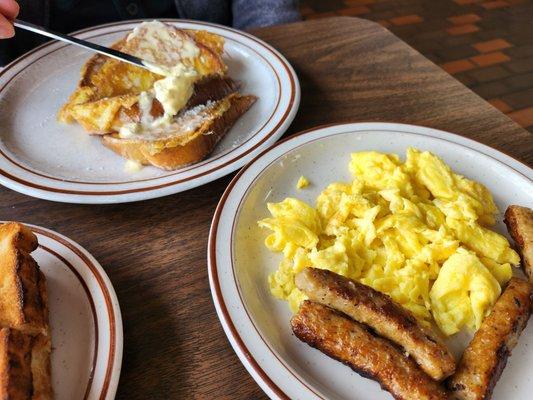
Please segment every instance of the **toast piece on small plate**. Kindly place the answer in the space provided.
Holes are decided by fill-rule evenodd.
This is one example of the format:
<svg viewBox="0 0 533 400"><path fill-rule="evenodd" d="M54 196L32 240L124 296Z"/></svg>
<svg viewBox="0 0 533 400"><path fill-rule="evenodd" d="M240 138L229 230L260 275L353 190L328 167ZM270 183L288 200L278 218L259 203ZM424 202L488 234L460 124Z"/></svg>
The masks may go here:
<svg viewBox="0 0 533 400"><path fill-rule="evenodd" d="M33 338L31 350L31 366L33 391L32 400L49 400L53 399L53 393L51 381L51 363L50 359L51 353L51 343L50 336L48 335L39 334Z"/></svg>
<svg viewBox="0 0 533 400"><path fill-rule="evenodd" d="M53 396L51 384L51 366L50 362L51 342L49 337L41 334L34 337L15 329L7 328L0 328L0 399L19 400L51 400Z"/></svg>
<svg viewBox="0 0 533 400"><path fill-rule="evenodd" d="M27 400L31 399L33 389L31 363L31 351L32 337L15 329L5 328L0 328L0 399L19 400Z"/></svg>
<svg viewBox="0 0 533 400"><path fill-rule="evenodd" d="M31 365L33 385L33 393L32 400L49 400L53 399L53 393L51 379L51 337L49 329L49 319L48 296L46 285L46 279L43 273L39 270L39 289L43 303L43 316L46 324L47 330L46 334L39 334L33 337L31 352Z"/></svg>
<svg viewBox="0 0 533 400"><path fill-rule="evenodd" d="M10 222L0 226L0 399L14 399L51 400L53 396L51 381L51 341L49 329L48 297L45 277L30 254L38 245L37 238L30 229L20 223Z"/></svg>
<svg viewBox="0 0 533 400"><path fill-rule="evenodd" d="M37 248L37 238L30 229L19 223L11 222L0 226L0 326L16 329L32 335L47 334L48 326L45 301L43 297L43 291L45 287L44 277L35 261L29 253Z"/></svg>

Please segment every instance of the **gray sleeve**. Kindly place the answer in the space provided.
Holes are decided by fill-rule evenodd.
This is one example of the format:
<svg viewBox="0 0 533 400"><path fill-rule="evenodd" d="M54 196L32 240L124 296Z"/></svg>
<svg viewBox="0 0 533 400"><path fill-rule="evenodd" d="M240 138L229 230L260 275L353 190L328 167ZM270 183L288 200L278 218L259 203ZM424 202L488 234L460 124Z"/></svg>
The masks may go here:
<svg viewBox="0 0 533 400"><path fill-rule="evenodd" d="M292 22L301 20L301 16L298 7L298 0L232 0L233 26L239 29L244 29L254 27L260 27Z"/></svg>

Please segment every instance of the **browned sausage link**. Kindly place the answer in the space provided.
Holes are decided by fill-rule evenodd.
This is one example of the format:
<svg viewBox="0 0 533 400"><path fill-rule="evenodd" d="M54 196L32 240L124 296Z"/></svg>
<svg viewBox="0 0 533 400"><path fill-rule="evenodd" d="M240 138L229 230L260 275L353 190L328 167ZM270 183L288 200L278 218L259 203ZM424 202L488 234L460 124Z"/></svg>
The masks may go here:
<svg viewBox="0 0 533 400"><path fill-rule="evenodd" d="M371 327L380 335L400 345L418 364L429 376L436 380L442 380L454 372L456 364L453 356L432 330L421 326L410 312L395 302L388 296L360 283L356 282L330 271L313 268L306 268L296 276L296 284L310 299L334 308L346 314L355 320Z"/></svg>
<svg viewBox="0 0 533 400"><path fill-rule="evenodd" d="M387 390L397 399L404 400L447 399L446 390L420 370L413 360L387 340L374 336L361 325L338 312L321 304L310 301L303 301L299 311L291 320L292 330L299 339L329 356L345 364L361 375L377 381L383 389Z"/></svg>
<svg viewBox="0 0 533 400"><path fill-rule="evenodd" d="M506 209L504 222L506 223L508 230L516 245L521 255L521 265L524 272L528 278L530 283L533 283L533 210L529 208L515 205L511 205Z"/></svg>
<svg viewBox="0 0 533 400"><path fill-rule="evenodd" d="M494 306L492 312L485 319L469 345L464 352L456 373L448 380L448 386L458 400L489 400L493 390L506 364L507 360L516 344L520 334L527 324L530 313L530 295L531 289L529 283L517 278L512 278L507 287Z"/></svg>

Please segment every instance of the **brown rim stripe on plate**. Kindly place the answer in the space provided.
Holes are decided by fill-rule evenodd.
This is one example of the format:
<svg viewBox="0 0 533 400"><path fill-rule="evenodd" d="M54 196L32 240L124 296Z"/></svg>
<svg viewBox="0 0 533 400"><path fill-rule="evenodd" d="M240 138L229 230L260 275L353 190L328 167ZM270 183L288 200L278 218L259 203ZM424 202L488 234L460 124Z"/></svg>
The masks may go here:
<svg viewBox="0 0 533 400"><path fill-rule="evenodd" d="M277 98L276 104L271 114L263 125L255 130L247 139L238 146L228 150L212 158L204 160L187 167L182 168L170 174L159 177L136 180L124 182L89 182L77 180L62 179L36 171L21 164L9 156L0 148L0 154L14 165L32 174L45 178L61 182L90 185L108 185L127 184L158 180L167 178L213 162L235 151L256 137L259 132L271 121L279 107L281 100L281 94L282 90L281 83L278 73L270 62L254 49L236 39L229 39L248 49L259 57L263 59L265 63L269 65L275 76L278 84L278 90L280 94ZM53 49L47 53L43 54L17 72L6 81L0 88L0 93L20 74L33 64L41 59L46 57L55 52L64 49L70 45L65 45L60 47ZM87 37L86 39L93 39L102 36L131 31L129 29L115 31L102 33ZM0 72L0 78L4 75L6 71L17 64L13 63ZM42 45L43 48L57 43L55 40ZM32 51L14 61L22 61L25 57L34 52ZM195 177L185 178L188 180ZM227 36L220 35L227 39Z"/></svg>
<svg viewBox="0 0 533 400"><path fill-rule="evenodd" d="M91 294L88 288L86 283L78 272L71 263L58 253L46 246L39 244L39 247L52 255L69 268L72 273L73 273L80 283L88 299L90 306L94 324L95 330L95 345L94 347L92 364L87 385L83 399L87 399L92 385L97 358L98 350L98 322L94 302Z"/></svg>
<svg viewBox="0 0 533 400"><path fill-rule="evenodd" d="M111 296L98 269L88 257L76 246L56 234L34 226L29 226L32 231L56 241L66 247L79 257L89 268L93 275L96 279L101 290L104 298L109 319L110 329L110 344L106 370L104 380L99 398L101 400L105 399L109 388L114 365L114 359L116 351L116 318L113 305L111 300ZM81 277L70 263L52 250L40 245L43 249L50 252L65 262L78 278L82 281ZM97 355L96 350L93 362L93 366L90 377L92 381ZM96 316L93 312L93 317L95 321L95 329L98 334L98 329ZM88 296L93 307L95 306L89 291ZM98 336L95 337L95 350L97 347ZM86 285L82 282L85 290L88 290ZM86 396L90 391L88 389Z"/></svg>
<svg viewBox="0 0 533 400"><path fill-rule="evenodd" d="M23 185L46 191L67 194L92 195L100 196L103 195L115 195L150 191L159 189L195 179L227 166L247 155L256 149L272 136L286 120L288 115L291 111L295 100L295 81L290 69L281 56L268 45L251 35L229 28L220 26L216 24L203 23L187 20L171 20L165 19L164 22L190 22L201 25L212 26L243 35L248 38L254 41L271 52L280 62L286 71L291 83L291 94L288 106L280 120L272 130L265 135L265 137L252 147L241 154L219 166L187 178L149 187L134 189L111 191L92 191L72 190L56 188L35 184L14 176L1 169L0 173L7 178ZM56 42L50 42L42 45L19 58L11 63L0 73L0 77L9 69L22 60L37 51ZM131 22L112 23L76 32L77 34L101 28L130 24ZM275 70L273 70L277 78L279 84L279 76ZM278 97L278 105L280 100Z"/></svg>
<svg viewBox="0 0 533 400"><path fill-rule="evenodd" d="M221 198L213 216L213 222L209 237L209 259L210 257L209 269L213 278L216 297L222 313L223 320L229 328L240 350L250 362L250 364L255 372L263 378L263 382L280 397L284 398L288 398L275 383L271 380L263 369L258 364L244 343L232 322L230 316L223 298L218 277L216 258L216 234L218 230L220 215L230 193L237 182L248 168L249 168L260 158L265 154L288 141L307 133L338 125L344 125L344 123L340 124L333 123L311 128L294 134L276 143L269 148L264 150L239 171L228 185ZM256 332L270 352L284 367L289 374L290 374L304 386L320 398L323 398L312 389L288 368L285 364L276 354L260 333L243 300L240 285L235 274L235 269L233 265L233 248L230 248L230 255L231 268L234 281L243 309ZM439 140L443 140L447 142L469 148L503 164L527 179L529 178L512 167L494 157L463 144L457 143L447 139L433 137ZM237 209L240 208L248 191L253 185L259 177L259 174L246 189L244 194L241 198ZM391 132L408 133L428 137L432 137L419 133L396 130L388 130ZM232 222L231 238L235 236L233 234L237 215L235 215ZM286 154L282 154L262 170L265 170ZM338 132L336 135L346 134L353 131ZM321 137L313 140L313 142L324 138ZM515 159L521 164L527 167L527 165ZM452 135L461 137L462 136L446 132ZM312 142L308 142L303 144L300 147ZM466 138L475 142L480 143L472 139ZM357 122L346 123L346 124L357 123ZM379 131L386 131L383 128Z"/></svg>

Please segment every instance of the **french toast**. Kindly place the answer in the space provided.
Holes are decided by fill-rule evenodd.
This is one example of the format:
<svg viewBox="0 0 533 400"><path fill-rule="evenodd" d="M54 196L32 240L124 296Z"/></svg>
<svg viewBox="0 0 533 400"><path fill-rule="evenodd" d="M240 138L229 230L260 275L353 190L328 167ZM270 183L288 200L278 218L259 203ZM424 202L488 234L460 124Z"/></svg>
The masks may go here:
<svg viewBox="0 0 533 400"><path fill-rule="evenodd" d="M143 68L129 64L98 54L89 59L82 69L80 80L76 89L67 102L59 111L58 119L63 122L71 122L75 120L79 123L89 132L95 134L103 134L115 131L124 121L120 121L120 112L129 109L138 104L139 94L152 88L155 82L163 78L163 76ZM136 36L129 40L130 35L112 45L114 49L139 57L151 62L169 66L176 62L181 62L193 66L201 78L208 76L216 77L225 74L226 68L221 57L223 49L223 38L204 31L187 31L175 28L169 30L176 41L166 41L153 47L142 46L142 35L146 33L141 24ZM181 58L182 51L181 44L191 41L199 50L196 56L192 58Z"/></svg>
<svg viewBox="0 0 533 400"><path fill-rule="evenodd" d="M103 144L112 150L128 159L135 161L143 165L153 165L161 169L170 170L199 161L209 154L218 142L239 117L252 105L255 100L252 96L244 96L234 93L218 101L204 106L200 105L184 113L167 136L150 140L134 138L128 139L119 138L118 134L105 135L102 139ZM193 125L193 129L186 129L183 127Z"/></svg>
<svg viewBox="0 0 533 400"><path fill-rule="evenodd" d="M38 245L37 238L29 228L16 222L11 222L0 225L0 399L21 399L44 400L52 399L50 355L51 351L51 343L48 319L48 298L45 277L30 254Z"/></svg>
<svg viewBox="0 0 533 400"><path fill-rule="evenodd" d="M222 58L224 39L220 36L204 31L183 30L157 21L139 24L129 35L115 43L112 47L145 60L153 66L148 70L99 55L93 56L83 67L78 87L57 115L61 122L78 122L88 133L101 135L103 144L123 157L144 165L150 165L169 170L199 161L210 153L221 138L237 120L256 100L256 96L246 96L238 94L239 84L227 75L227 67ZM199 120L193 117L194 112L200 112L204 123L194 123L195 131L187 123Z"/></svg>
<svg viewBox="0 0 533 400"><path fill-rule="evenodd" d="M30 334L46 333L48 329L42 291L45 286L41 282L44 278L30 254L37 246L37 237L26 227L17 223L7 223L0 226L0 326L14 328Z"/></svg>
<svg viewBox="0 0 533 400"><path fill-rule="evenodd" d="M49 400L53 398L53 393L51 381L51 364L50 360L51 350L51 340L49 335L40 334L32 338L31 359L32 383L33 387L32 400Z"/></svg>
<svg viewBox="0 0 533 400"><path fill-rule="evenodd" d="M0 399L19 400L31 399L32 393L31 348L32 337L17 330L8 328L0 328Z"/></svg>

